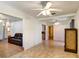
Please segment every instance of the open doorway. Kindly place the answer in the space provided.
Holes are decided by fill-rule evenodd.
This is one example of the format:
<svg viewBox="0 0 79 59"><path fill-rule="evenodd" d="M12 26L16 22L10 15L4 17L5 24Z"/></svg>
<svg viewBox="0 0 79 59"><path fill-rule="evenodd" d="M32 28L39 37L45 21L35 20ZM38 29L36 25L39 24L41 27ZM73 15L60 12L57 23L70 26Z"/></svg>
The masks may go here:
<svg viewBox="0 0 79 59"><path fill-rule="evenodd" d="M8 57L14 55L19 52L23 51L23 46L22 48L23 41L22 43L23 38L23 34L22 25L23 27L22 23L22 19L20 18L9 15L2 13L0 13L0 57Z"/></svg>
<svg viewBox="0 0 79 59"><path fill-rule="evenodd" d="M57 18L59 19L54 19L57 20L53 22L49 22L47 26L46 33L46 37L47 35L46 39L48 40L44 40L44 44L49 47L51 46L52 48L57 47L55 48L60 48L63 52L65 48L64 45L65 47L65 30L66 28L70 28L72 25L71 24L71 20L74 19L74 16L70 16L66 17L68 16L64 17L66 16L62 17L64 16ZM47 32L48 32L48 33L47 34ZM47 39L47 37L48 37L48 38Z"/></svg>
<svg viewBox="0 0 79 59"><path fill-rule="evenodd" d="M42 24L42 40L46 40L46 25Z"/></svg>

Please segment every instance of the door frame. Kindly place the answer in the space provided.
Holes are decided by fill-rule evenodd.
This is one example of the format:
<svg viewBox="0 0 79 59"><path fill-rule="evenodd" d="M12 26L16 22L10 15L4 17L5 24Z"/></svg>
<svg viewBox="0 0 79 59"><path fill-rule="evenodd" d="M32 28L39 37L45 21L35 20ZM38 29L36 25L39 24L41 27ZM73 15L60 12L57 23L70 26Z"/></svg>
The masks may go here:
<svg viewBox="0 0 79 59"><path fill-rule="evenodd" d="M46 40L46 25L42 24L42 40Z"/></svg>
<svg viewBox="0 0 79 59"><path fill-rule="evenodd" d="M54 26L53 25L49 25L48 28L48 40L53 40L54 38Z"/></svg>

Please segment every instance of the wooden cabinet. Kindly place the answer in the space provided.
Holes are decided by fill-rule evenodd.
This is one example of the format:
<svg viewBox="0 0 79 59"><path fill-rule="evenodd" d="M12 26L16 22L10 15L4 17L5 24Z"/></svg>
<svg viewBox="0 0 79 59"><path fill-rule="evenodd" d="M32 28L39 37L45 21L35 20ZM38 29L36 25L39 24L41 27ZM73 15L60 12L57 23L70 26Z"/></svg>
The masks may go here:
<svg viewBox="0 0 79 59"><path fill-rule="evenodd" d="M72 29L74 28L70 29L65 29L65 51L74 52L72 53L77 53L77 29Z"/></svg>

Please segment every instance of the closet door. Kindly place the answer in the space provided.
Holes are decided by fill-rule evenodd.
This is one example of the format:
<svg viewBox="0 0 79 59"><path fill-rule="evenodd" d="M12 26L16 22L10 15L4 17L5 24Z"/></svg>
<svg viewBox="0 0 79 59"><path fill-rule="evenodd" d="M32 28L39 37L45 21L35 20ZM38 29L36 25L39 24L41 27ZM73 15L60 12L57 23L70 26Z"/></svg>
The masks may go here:
<svg viewBox="0 0 79 59"><path fill-rule="evenodd" d="M65 29L65 51L76 53L77 53L77 29Z"/></svg>

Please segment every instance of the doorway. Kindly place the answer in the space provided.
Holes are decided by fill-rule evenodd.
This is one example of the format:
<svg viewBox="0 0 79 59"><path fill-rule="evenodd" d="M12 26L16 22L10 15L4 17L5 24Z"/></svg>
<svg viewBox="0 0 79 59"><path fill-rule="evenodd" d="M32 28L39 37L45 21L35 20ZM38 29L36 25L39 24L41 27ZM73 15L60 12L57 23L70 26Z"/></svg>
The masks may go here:
<svg viewBox="0 0 79 59"><path fill-rule="evenodd" d="M54 36L53 35L54 31L53 30L53 25L49 25L51 26L48 26L48 38L49 40L53 40Z"/></svg>
<svg viewBox="0 0 79 59"><path fill-rule="evenodd" d="M23 47L17 45L9 42L9 35L11 40L16 40L14 43L16 43L22 40L19 40L19 37L17 36L16 39L15 39L15 35L16 33L24 33L22 32L22 19L14 16L8 15L3 13L0 13L0 17L1 19L0 19L0 57L8 57L12 55L15 55L15 54L23 51ZM10 41L13 42L13 41ZM16 41L18 41L16 42ZM17 37L18 37L18 38ZM20 38L21 38L21 37ZM12 39L11 38L12 38ZM7 51L7 52L6 52ZM14 52L15 51L15 52Z"/></svg>
<svg viewBox="0 0 79 59"><path fill-rule="evenodd" d="M46 40L46 25L42 24L42 40Z"/></svg>

